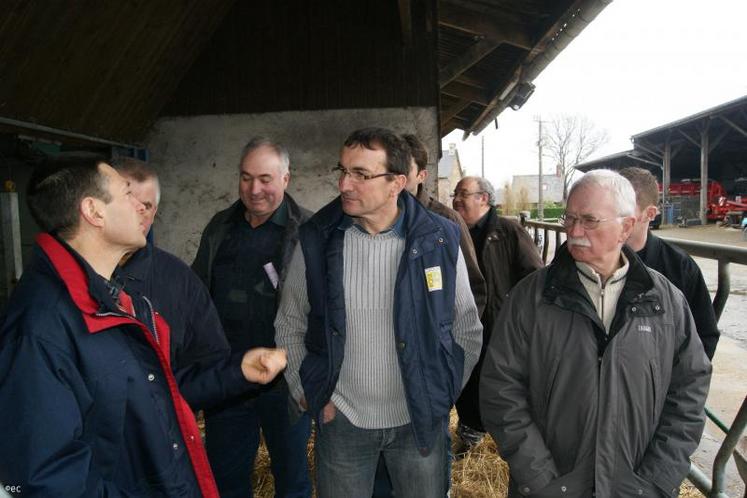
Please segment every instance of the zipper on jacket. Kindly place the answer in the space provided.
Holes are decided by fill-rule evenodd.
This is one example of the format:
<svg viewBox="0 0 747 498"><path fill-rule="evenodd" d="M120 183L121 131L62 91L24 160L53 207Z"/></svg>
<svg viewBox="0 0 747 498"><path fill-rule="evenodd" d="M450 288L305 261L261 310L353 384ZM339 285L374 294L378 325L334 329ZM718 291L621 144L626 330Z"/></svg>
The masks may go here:
<svg viewBox="0 0 747 498"><path fill-rule="evenodd" d="M128 318L133 319L139 322L144 325L137 317L130 315L126 313L120 313L108 311L109 312L95 312L93 316L102 317L112 317ZM150 309L153 320L153 330L152 334L156 342L160 343L158 334L156 330L156 324L155 319L153 315L153 310L152 306L148 300L144 298L148 304ZM146 324L146 329L150 330L147 326Z"/></svg>
<svg viewBox="0 0 747 498"><path fill-rule="evenodd" d="M160 344L159 335L157 330L157 326L155 314L152 304L148 298L144 296L141 296L146 303L149 309L151 317L153 328L152 330L155 341Z"/></svg>

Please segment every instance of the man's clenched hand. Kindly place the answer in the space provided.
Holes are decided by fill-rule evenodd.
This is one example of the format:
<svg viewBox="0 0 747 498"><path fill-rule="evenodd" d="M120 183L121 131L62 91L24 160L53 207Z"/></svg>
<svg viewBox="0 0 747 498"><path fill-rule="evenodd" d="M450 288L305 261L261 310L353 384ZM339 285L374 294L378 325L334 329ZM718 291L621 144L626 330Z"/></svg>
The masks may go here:
<svg viewBox="0 0 747 498"><path fill-rule="evenodd" d="M273 380L287 365L287 359L285 350L281 349L263 348L255 348L249 350L245 353L241 363L242 372L247 381L262 384L266 384Z"/></svg>

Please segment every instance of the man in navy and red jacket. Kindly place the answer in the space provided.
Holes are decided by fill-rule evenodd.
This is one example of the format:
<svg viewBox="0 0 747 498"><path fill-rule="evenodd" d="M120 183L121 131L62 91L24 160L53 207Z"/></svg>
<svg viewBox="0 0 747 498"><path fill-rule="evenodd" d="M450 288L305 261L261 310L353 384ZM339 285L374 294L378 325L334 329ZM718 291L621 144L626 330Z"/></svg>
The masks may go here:
<svg viewBox="0 0 747 498"><path fill-rule="evenodd" d="M33 259L11 297L0 331L0 483L23 497L74 497L103 496L218 497L193 413L180 393L170 360L170 327L145 297L126 295L117 279L116 267L123 255L144 246L142 204L132 196L128 183L100 158L80 155L50 160L32 174L27 195L30 211L44 232L38 236ZM249 382L268 383L285 365L285 355L280 351L256 349L246 353L240 367Z"/></svg>

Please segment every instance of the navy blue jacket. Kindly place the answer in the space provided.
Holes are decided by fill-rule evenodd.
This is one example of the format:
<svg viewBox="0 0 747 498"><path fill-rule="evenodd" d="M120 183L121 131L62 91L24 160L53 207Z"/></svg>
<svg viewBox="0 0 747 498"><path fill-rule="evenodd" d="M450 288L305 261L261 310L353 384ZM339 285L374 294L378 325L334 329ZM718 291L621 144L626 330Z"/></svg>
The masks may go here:
<svg viewBox="0 0 747 498"><path fill-rule="evenodd" d="M399 198L404 204L404 227L406 242L395 283L394 309L395 339L408 407L416 442L423 453L429 453L438 430L444 430L450 410L461 389L464 364L464 350L453 340L452 329L455 297L456 267L459 250L459 229L454 223L428 211L409 194L403 193ZM344 231L337 229L344 217L339 197L301 226L299 234L306 265L309 304L308 329L305 340L307 351L299 372L310 413L318 415L330 399L336 385L343 360L346 331L343 280L343 255ZM443 291L429 292L424 276L426 268L441 267Z"/></svg>
<svg viewBox="0 0 747 498"><path fill-rule="evenodd" d="M130 256L121 271L126 291L132 296L148 296L156 310L163 315L171 329L171 364L182 394L194 410L206 408L258 386L246 381L242 374L240 365L244 352L240 351L230 356L231 351L215 307L205 286L192 269L175 256L154 246L150 243Z"/></svg>
<svg viewBox="0 0 747 498"><path fill-rule="evenodd" d="M126 302L126 294L116 292L73 251L47 234L38 235L34 258L12 294L0 332L0 483L20 487L23 497L218 497L193 413L181 396L169 363L170 328L147 301L132 297L135 314L122 312L116 302Z"/></svg>

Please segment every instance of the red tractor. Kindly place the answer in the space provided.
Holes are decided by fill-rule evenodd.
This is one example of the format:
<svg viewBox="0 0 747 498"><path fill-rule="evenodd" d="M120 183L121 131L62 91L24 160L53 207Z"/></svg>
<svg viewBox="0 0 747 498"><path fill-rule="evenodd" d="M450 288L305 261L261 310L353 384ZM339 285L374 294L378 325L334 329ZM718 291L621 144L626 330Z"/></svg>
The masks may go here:
<svg viewBox="0 0 747 498"><path fill-rule="evenodd" d="M732 200L724 196L719 199L719 209L723 214L722 220L725 225L739 228L744 225L743 221L747 212L747 178L743 177L736 179L734 183L734 195Z"/></svg>
<svg viewBox="0 0 747 498"><path fill-rule="evenodd" d="M699 179L684 179L670 183L667 199L669 203L673 206L673 218L686 220L699 218L701 184ZM706 216L709 221L718 221L723 220L727 211L721 203L721 199L726 199L727 193L721 184L717 181L709 179L708 184L707 207ZM662 186L659 182L659 192L661 196Z"/></svg>

